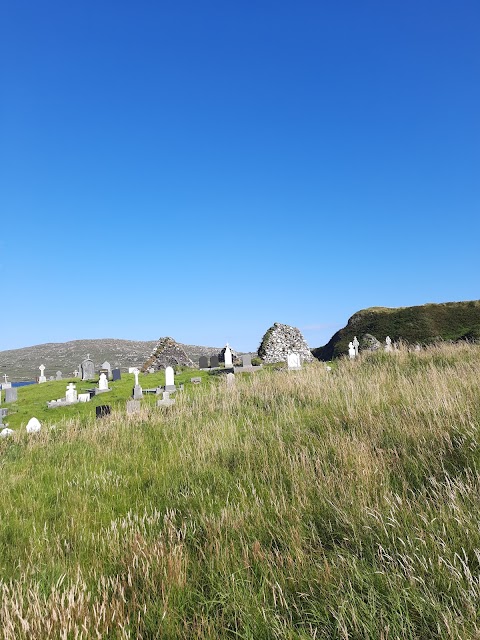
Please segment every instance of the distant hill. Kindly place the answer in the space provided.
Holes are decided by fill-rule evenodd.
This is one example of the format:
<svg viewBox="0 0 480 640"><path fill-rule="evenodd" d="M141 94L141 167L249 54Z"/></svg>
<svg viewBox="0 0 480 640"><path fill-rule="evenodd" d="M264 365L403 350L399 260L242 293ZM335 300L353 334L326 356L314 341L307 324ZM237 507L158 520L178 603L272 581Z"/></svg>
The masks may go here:
<svg viewBox="0 0 480 640"><path fill-rule="evenodd" d="M450 302L439 304L427 304L418 306L394 308L374 307L359 311L352 316L345 327L337 332L326 345L312 350L313 355L320 360L330 360L348 352L348 344L356 335L360 340L366 334L372 335L383 343L387 335L394 341L402 340L409 343L427 344L440 340L458 341L463 339L476 340L480 339L480 300L463 302Z"/></svg>
<svg viewBox="0 0 480 640"><path fill-rule="evenodd" d="M118 367L124 370L132 366L137 366L141 367L157 344L157 341L134 341L106 338L108 339L79 340L62 343L49 343L12 350L0 351L0 375L7 374L11 381L33 380L40 375L38 368L42 363L46 366L45 374L48 378L60 369L64 376L70 376L88 354L94 362L96 368L105 361L109 361L113 368ZM220 353L221 347L209 347L190 345L181 345L191 359L196 364L201 355L209 356Z"/></svg>

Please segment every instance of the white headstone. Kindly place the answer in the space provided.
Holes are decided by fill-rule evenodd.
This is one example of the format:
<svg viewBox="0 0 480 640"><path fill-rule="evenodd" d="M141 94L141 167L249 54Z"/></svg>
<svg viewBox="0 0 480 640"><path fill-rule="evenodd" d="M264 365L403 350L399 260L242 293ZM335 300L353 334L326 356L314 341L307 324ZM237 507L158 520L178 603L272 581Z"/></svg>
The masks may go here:
<svg viewBox="0 0 480 640"><path fill-rule="evenodd" d="M37 418L36 417L32 417L29 421L26 426L26 429L27 433L32 433L39 432L41 429L41 424Z"/></svg>
<svg viewBox="0 0 480 640"><path fill-rule="evenodd" d="M45 369L45 365L41 365L40 364L39 369L41 373L38 383L42 383L46 382L46 378L44 374Z"/></svg>
<svg viewBox="0 0 480 640"><path fill-rule="evenodd" d="M73 383L69 383L66 388L66 392L65 399L67 403L75 403L79 400L78 399L76 388L74 384Z"/></svg>
<svg viewBox="0 0 480 640"><path fill-rule="evenodd" d="M11 429L7 427L4 427L0 432L0 437L4 438L8 436L13 435L14 431Z"/></svg>
<svg viewBox="0 0 480 640"><path fill-rule="evenodd" d="M291 353L287 355L287 365L289 370L296 370L301 369L301 362L300 355L297 353Z"/></svg>
<svg viewBox="0 0 480 640"><path fill-rule="evenodd" d="M356 336L354 336L354 338L352 342L353 346L355 350L355 355L358 356L359 350L359 342Z"/></svg>
<svg viewBox="0 0 480 640"><path fill-rule="evenodd" d="M226 382L228 387L233 387L235 384L235 374L230 372L226 376Z"/></svg>
<svg viewBox="0 0 480 640"><path fill-rule="evenodd" d="M167 366L165 370L165 385L166 389L168 387L175 386L174 375L174 371L172 367L171 366Z"/></svg>
<svg viewBox="0 0 480 640"><path fill-rule="evenodd" d="M386 340L385 351L388 352L392 351L392 341L390 337L388 336L387 335Z"/></svg>
<svg viewBox="0 0 480 640"><path fill-rule="evenodd" d="M139 384L139 371L137 368L133 368L132 372L133 372L135 379L135 386L138 386Z"/></svg>
<svg viewBox="0 0 480 640"><path fill-rule="evenodd" d="M90 400L90 393L81 393L83 394L78 394L78 401L81 402L89 402Z"/></svg>
<svg viewBox="0 0 480 640"><path fill-rule="evenodd" d="M233 364L232 357L232 352L230 348L228 343L227 343L224 354L224 360L225 368L232 368Z"/></svg>
<svg viewBox="0 0 480 640"><path fill-rule="evenodd" d="M104 391L108 390L108 379L105 373L101 373L99 377L99 385L98 387L100 391Z"/></svg>
<svg viewBox="0 0 480 640"><path fill-rule="evenodd" d="M351 359L355 359L356 355L355 348L352 342L349 343L349 348L348 352L350 360Z"/></svg>

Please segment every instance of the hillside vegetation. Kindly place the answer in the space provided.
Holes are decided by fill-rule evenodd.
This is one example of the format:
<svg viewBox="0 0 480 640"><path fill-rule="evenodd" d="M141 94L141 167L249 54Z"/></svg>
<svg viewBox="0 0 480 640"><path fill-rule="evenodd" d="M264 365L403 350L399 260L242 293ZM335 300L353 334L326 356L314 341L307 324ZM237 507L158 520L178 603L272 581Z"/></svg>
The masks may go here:
<svg viewBox="0 0 480 640"><path fill-rule="evenodd" d="M141 367L156 345L158 341L135 341L108 338L104 339L78 340L62 343L50 343L32 346L19 349L0 351L0 375L6 373L11 381L35 380L40 374L38 367L42 364L46 365L45 376L55 376L57 370L62 371L64 377L71 376L73 372L89 354L98 369L103 362L108 361L113 368L120 367L124 371L133 366ZM219 353L220 347L207 347L181 344L183 348L191 359L196 363L201 355L213 355Z"/></svg>
<svg viewBox="0 0 480 640"><path fill-rule="evenodd" d="M69 417L33 436L22 431L0 442L0 455L3 491L0 495L0 635L5 639L84 638L320 639L382 639L478 638L480 626L480 401L480 346L467 344L432 347L420 353L399 352L365 354L355 361L340 359L331 372L318 362L294 372L265 370L252 375L237 375L234 389L219 378L177 394L177 404L163 410L146 405L141 414L128 417L120 410L100 421L87 414ZM19 394L33 393L30 388L20 388Z"/></svg>
<svg viewBox="0 0 480 640"><path fill-rule="evenodd" d="M387 335L394 341L402 341L412 344L418 343L424 345L431 344L437 341L480 340L480 301L454 302L397 308L374 307L359 311L352 316L345 327L337 332L326 345L312 350L313 355L321 360L327 361L348 353L348 344L356 335L359 339L366 334L371 334L383 344Z"/></svg>

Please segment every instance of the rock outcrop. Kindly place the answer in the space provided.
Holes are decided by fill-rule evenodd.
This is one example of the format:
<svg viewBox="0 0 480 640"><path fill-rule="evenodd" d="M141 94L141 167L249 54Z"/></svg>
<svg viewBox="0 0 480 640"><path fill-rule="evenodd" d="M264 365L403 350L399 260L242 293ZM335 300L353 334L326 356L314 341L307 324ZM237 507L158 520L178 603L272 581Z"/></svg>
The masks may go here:
<svg viewBox="0 0 480 640"><path fill-rule="evenodd" d="M181 345L176 342L172 337L164 337L158 341L150 356L142 366L141 371L144 373L151 369L157 370L164 369L168 366L173 367L177 365L195 368L194 363L190 359Z"/></svg>
<svg viewBox="0 0 480 640"><path fill-rule="evenodd" d="M382 346L380 342L372 334L366 333L361 337L360 342L360 350L365 351L375 351L380 350Z"/></svg>
<svg viewBox="0 0 480 640"><path fill-rule="evenodd" d="M311 362L313 358L312 354L302 334L299 329L288 325L277 323L273 324L264 335L258 350L258 355L266 365L278 362L286 362L288 354L293 353L298 353L303 362Z"/></svg>

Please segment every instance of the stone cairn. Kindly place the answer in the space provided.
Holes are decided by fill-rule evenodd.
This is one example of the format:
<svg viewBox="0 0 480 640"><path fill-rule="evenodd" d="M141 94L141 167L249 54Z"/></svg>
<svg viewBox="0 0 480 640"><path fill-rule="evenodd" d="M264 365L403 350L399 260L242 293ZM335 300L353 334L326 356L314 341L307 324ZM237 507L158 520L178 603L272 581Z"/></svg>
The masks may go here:
<svg viewBox="0 0 480 640"><path fill-rule="evenodd" d="M169 366L173 367L177 365L195 368L194 364L190 359L183 348L172 337L165 337L160 339L149 357L140 370L144 373L153 368L156 372Z"/></svg>
<svg viewBox="0 0 480 640"><path fill-rule="evenodd" d="M291 353L295 353L299 354L302 362L311 362L314 358L302 334L299 329L288 325L277 323L273 324L264 335L258 350L258 355L265 364L271 364L279 362L287 362L287 356Z"/></svg>

